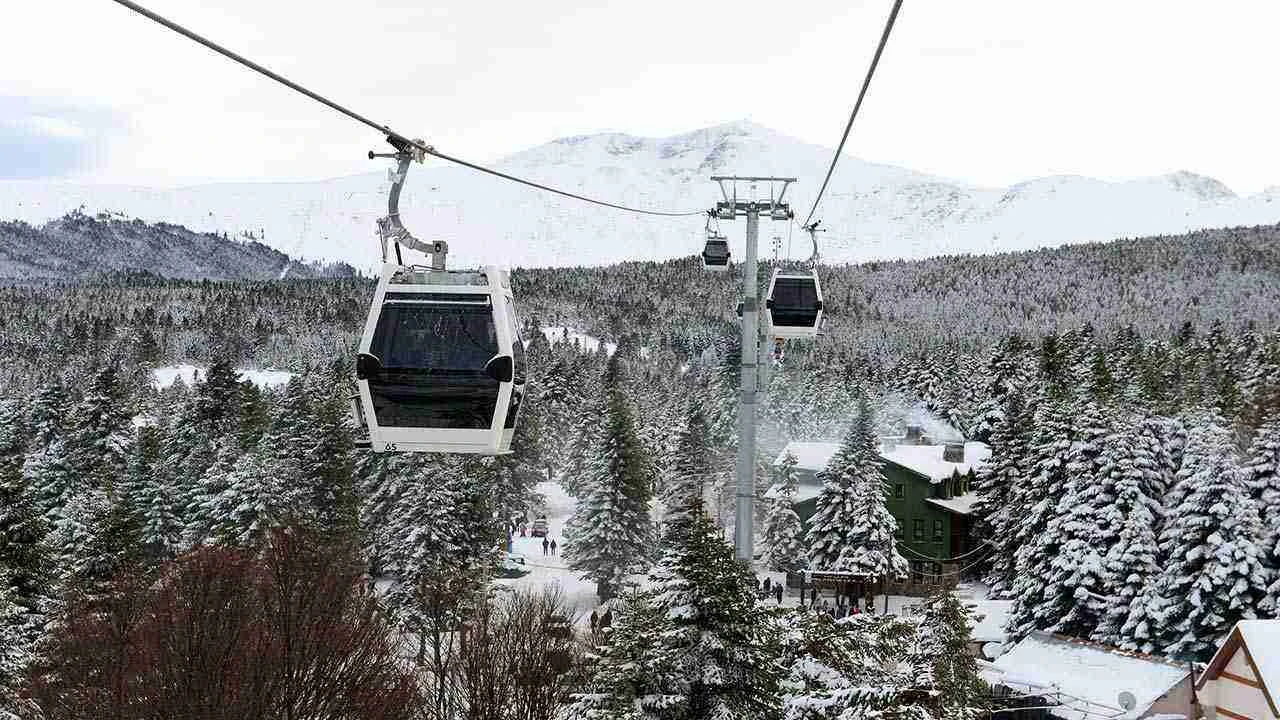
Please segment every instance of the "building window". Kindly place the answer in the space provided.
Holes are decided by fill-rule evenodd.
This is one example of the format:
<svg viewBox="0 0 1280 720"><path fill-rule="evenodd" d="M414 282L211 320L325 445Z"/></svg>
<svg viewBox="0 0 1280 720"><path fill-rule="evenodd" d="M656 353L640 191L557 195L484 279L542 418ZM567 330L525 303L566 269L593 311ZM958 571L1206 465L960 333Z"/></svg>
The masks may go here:
<svg viewBox="0 0 1280 720"><path fill-rule="evenodd" d="M918 540L924 539L924 520L920 519L913 519L912 523L913 525L913 539Z"/></svg>
<svg viewBox="0 0 1280 720"><path fill-rule="evenodd" d="M944 538L944 523L940 520L933 520L933 541L942 541Z"/></svg>
<svg viewBox="0 0 1280 720"><path fill-rule="evenodd" d="M942 565L939 563L931 563L931 571L934 575L934 579L937 580L939 579L942 573Z"/></svg>
<svg viewBox="0 0 1280 720"><path fill-rule="evenodd" d="M915 583L920 583L923 581L924 571L924 561L914 560L910 562L912 582Z"/></svg>
<svg viewBox="0 0 1280 720"><path fill-rule="evenodd" d="M897 499L901 499L905 498L905 485L901 483L896 483L893 487L893 497Z"/></svg>

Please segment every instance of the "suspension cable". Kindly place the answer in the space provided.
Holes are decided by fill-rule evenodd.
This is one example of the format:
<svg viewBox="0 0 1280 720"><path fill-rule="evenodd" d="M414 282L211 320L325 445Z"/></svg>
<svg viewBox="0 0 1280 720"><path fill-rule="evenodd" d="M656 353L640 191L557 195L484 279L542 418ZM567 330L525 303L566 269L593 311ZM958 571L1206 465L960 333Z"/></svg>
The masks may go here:
<svg viewBox="0 0 1280 720"><path fill-rule="evenodd" d="M841 139L836 149L824 180L805 221L801 224L805 226L810 224L816 212L831 178L849 135L854 121L859 111L877 67L883 51L890 35L903 0L895 0L889 16L886 23L879 43L865 77L860 91L845 128Z"/></svg>
<svg viewBox="0 0 1280 720"><path fill-rule="evenodd" d="M631 207L592 198L542 184L470 162L438 151L434 147L409 138L354 111L328 99L274 72L263 66L216 43L130 0L112 0L117 3L242 65L269 78L358 122L384 133L394 145L412 146L426 154L480 172L513 182L581 201L630 213L671 217L683 217L703 214L706 210L680 211L662 211Z"/></svg>

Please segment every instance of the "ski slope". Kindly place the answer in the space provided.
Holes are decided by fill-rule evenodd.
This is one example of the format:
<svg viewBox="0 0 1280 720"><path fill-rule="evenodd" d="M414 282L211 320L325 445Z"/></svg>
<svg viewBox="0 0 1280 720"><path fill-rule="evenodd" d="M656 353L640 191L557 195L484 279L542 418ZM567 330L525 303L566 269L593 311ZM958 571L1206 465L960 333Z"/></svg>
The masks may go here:
<svg viewBox="0 0 1280 720"><path fill-rule="evenodd" d="M1117 183L1071 175L1033 179L1005 188L986 188L848 157L838 167L819 217L831 231L821 237L823 258L832 262L1007 251L1215 227L1280 223L1280 186L1242 198L1214 179L1184 172ZM664 218L626 214L541 192L437 161L413 168L401 204L406 223L421 238L448 240L453 265L574 266L692 255L701 250L702 218ZM217 184L169 189L0 180L0 218L40 223L77 208L181 224L195 230L257 238L288 254L306 259L341 260L368 271L379 261L374 221L385 212L387 180L382 166L372 173L317 182ZM708 209L720 196L709 175L741 173L798 176L788 196L802 219L830 160L830 151L743 120L661 139L608 134L563 138L499 160L496 169L614 202L660 209ZM765 223L761 229L764 249L777 233L782 254L802 259L809 255L809 241L786 224ZM742 224L724 223L734 253L742 253Z"/></svg>

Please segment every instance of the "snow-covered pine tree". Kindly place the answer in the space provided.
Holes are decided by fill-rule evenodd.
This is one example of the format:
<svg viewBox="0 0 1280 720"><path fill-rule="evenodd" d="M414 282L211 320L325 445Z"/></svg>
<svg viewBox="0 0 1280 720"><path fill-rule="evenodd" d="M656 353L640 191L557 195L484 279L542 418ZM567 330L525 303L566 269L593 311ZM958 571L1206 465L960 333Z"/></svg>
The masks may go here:
<svg viewBox="0 0 1280 720"><path fill-rule="evenodd" d="M302 497L305 493L295 472L288 472L285 464L261 451L237 456L232 466L225 469L215 466L222 474L207 485L211 490L216 484L220 491L208 493L200 508L199 516L206 525L205 537L221 544L253 547L274 529L289 526L303 506Z"/></svg>
<svg viewBox="0 0 1280 720"><path fill-rule="evenodd" d="M1260 545L1263 552L1263 561L1270 573L1271 582L1266 597L1259 608L1264 615L1280 618L1280 414L1261 425L1255 434L1250 445L1244 470L1246 479L1255 502L1263 525Z"/></svg>
<svg viewBox="0 0 1280 720"><path fill-rule="evenodd" d="M885 505L887 490L878 451L875 423L869 403L864 399L860 401L858 413L840 448L821 474L823 486L806 538L809 548L809 566L815 569L856 573L874 581L906 576L909 564L897 551L895 540L897 523Z"/></svg>
<svg viewBox="0 0 1280 720"><path fill-rule="evenodd" d="M56 521L68 500L76 491L78 483L71 469L66 446L68 435L67 427L70 403L62 384L54 383L41 388L32 401L29 413L30 436L23 461L23 473L29 486L35 494L40 512L50 522Z"/></svg>
<svg viewBox="0 0 1280 720"><path fill-rule="evenodd" d="M703 511L705 492L714 471L712 452L708 445L708 431L701 410L694 404L690 404L684 420L676 431L674 456L670 462L670 471L663 488L662 499L664 508L662 542L663 546L670 546L683 541L696 514Z"/></svg>
<svg viewBox="0 0 1280 720"><path fill-rule="evenodd" d="M656 667L667 669L668 675L661 684L662 694L672 698L672 716L693 720L774 718L778 703L778 636L770 614L756 603L756 580L748 566L735 560L732 550L705 512L697 508L684 543L670 549L651 577L654 585L651 603L665 611L664 625L657 649Z"/></svg>
<svg viewBox="0 0 1280 720"><path fill-rule="evenodd" d="M932 708L937 718L964 720L974 720L990 717L987 703L988 689L980 677L976 659L968 650L973 628L971 613L946 584L938 584L923 603L919 634L911 663L931 668L928 705Z"/></svg>
<svg viewBox="0 0 1280 720"><path fill-rule="evenodd" d="M1095 498L1110 497L1112 501L1097 512L1099 553L1103 556L1103 584L1097 595L1106 598L1104 611L1092 635L1093 639L1110 645L1130 647L1141 639L1132 634L1145 632L1138 627L1145 617L1141 608L1133 615L1134 604L1159 570L1159 554L1156 530L1162 514L1159 501L1165 485L1161 442L1150 419L1128 417L1121 420L1106 439L1098 481L1101 487Z"/></svg>
<svg viewBox="0 0 1280 720"><path fill-rule="evenodd" d="M0 588L12 590L11 600L31 612L36 611L40 597L44 592L49 570L45 542L49 527L39 511L33 494L27 484L16 457L0 458Z"/></svg>
<svg viewBox="0 0 1280 720"><path fill-rule="evenodd" d="M678 716L681 697L669 687L668 679L671 669L657 665L658 658L667 659L660 651L662 633L666 626L666 613L664 608L652 602L652 592L628 594L613 604L615 619L603 643L590 658L591 662L582 691L574 694L570 703L562 706L556 714L556 720L666 720Z"/></svg>
<svg viewBox="0 0 1280 720"><path fill-rule="evenodd" d="M133 437L130 414L125 403L125 393L119 381L118 368L113 365L105 365L95 371L84 396L72 411L67 446L68 460L72 471L82 484L103 489L109 500L115 501L117 494L117 486L123 479Z"/></svg>
<svg viewBox="0 0 1280 720"><path fill-rule="evenodd" d="M913 652L919 633L918 619L892 615L865 613L834 620L826 613L800 609L786 618L782 659L787 674L781 684L783 717L789 720L824 720L836 718L935 720L923 703L930 700L933 664L930 658L923 661Z"/></svg>
<svg viewBox="0 0 1280 720"><path fill-rule="evenodd" d="M1191 429L1176 483L1183 488L1178 506L1165 508L1166 519L1159 539L1165 563L1159 582L1158 617L1165 622L1158 635L1162 652L1175 659L1206 662L1217 646L1217 642L1239 619L1255 617L1255 609L1264 596L1266 577L1261 561L1261 524L1256 508L1249 495L1231 431L1221 417L1212 415L1201 418Z"/></svg>
<svg viewBox="0 0 1280 720"><path fill-rule="evenodd" d="M1011 635L1020 638L1032 631L1052 627L1066 612L1058 603L1057 588L1052 587L1054 562L1060 552L1062 538L1044 530L1062 514L1061 502L1066 493L1069 478L1068 465L1073 445L1072 435L1075 419L1074 404L1068 391L1060 344L1054 335L1044 337L1041 350L1042 390L1035 407L1025 496L1030 502L1012 530L1016 564L1016 575L1011 594L1015 602L1007 627Z"/></svg>
<svg viewBox="0 0 1280 720"><path fill-rule="evenodd" d="M990 436L992 456L979 469L975 484L978 499L974 506L974 514L981 524L983 534L993 548L991 563L985 577L994 596L1003 596L1012 589L1016 568L1014 534L1021 519L1035 499L1028 494L1032 413L1020 388L1010 390Z"/></svg>
<svg viewBox="0 0 1280 720"><path fill-rule="evenodd" d="M17 719L17 693L29 659L29 640L25 631L27 610L15 600L13 591L6 585L0 582L0 720Z"/></svg>
<svg viewBox="0 0 1280 720"><path fill-rule="evenodd" d="M606 410L603 424L596 434L585 479L585 496L579 497L576 511L566 525L565 557L570 567L596 583L598 595L603 599L611 598L621 587L626 576L642 569L647 551L653 541L648 508L653 483L652 463L637 435L632 412L620 388L621 381L619 363L611 359L606 376Z"/></svg>
<svg viewBox="0 0 1280 720"><path fill-rule="evenodd" d="M160 466L161 452L160 428L153 426L139 427L125 476L130 505L139 518L139 540L143 557L153 562L161 561L175 556L181 545L182 525L179 514L177 493L169 480L170 475Z"/></svg>
<svg viewBox="0 0 1280 720"><path fill-rule="evenodd" d="M1104 558L1115 537L1115 530L1102 522L1102 515L1115 505L1114 486L1102 472L1105 441L1110 432L1110 425L1096 397L1108 393L1096 378L1088 394L1080 400L1071 431L1073 441L1067 455L1066 486L1059 504L1044 533L1060 548L1047 565L1048 576L1039 616L1056 619L1050 627L1053 632L1079 637L1089 637L1107 608L1105 602L1099 599L1105 582Z"/></svg>
<svg viewBox="0 0 1280 720"><path fill-rule="evenodd" d="M764 525L764 561L775 571L791 573L803 568L804 550L802 539L803 526L799 517L793 508L795 495L799 488L798 478L795 469L798 461L794 454L788 452L778 468L773 493Z"/></svg>

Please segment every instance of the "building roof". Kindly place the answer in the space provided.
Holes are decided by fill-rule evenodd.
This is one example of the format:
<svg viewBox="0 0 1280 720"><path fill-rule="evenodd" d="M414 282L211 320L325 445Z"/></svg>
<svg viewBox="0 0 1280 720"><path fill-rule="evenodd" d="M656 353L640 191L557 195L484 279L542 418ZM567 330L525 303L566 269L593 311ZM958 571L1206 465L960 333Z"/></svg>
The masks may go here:
<svg viewBox="0 0 1280 720"><path fill-rule="evenodd" d="M978 499L978 493L971 492L948 499L938 498L925 498L927 502L942 508L954 514L963 515L970 515L974 505Z"/></svg>
<svg viewBox="0 0 1280 720"><path fill-rule="evenodd" d="M1280 619L1267 620L1243 620L1238 622L1219 647L1200 679L1197 687L1202 688L1207 681L1217 679L1237 650L1244 649L1247 663L1252 667L1274 715L1280 716Z"/></svg>
<svg viewBox="0 0 1280 720"><path fill-rule="evenodd" d="M780 452L774 462L774 466L781 465L789 452L797 458L797 469L806 470L816 472L823 470L839 448L839 443L821 442L792 441Z"/></svg>
<svg viewBox="0 0 1280 720"><path fill-rule="evenodd" d="M921 474L936 482L945 480L955 473L963 475L975 470L990 457L991 451L987 444L979 442L965 442L964 447L964 462L949 462L943 459L945 445L920 445L898 444L891 449L881 448L880 456L885 460Z"/></svg>
<svg viewBox="0 0 1280 720"><path fill-rule="evenodd" d="M1032 633L990 664L990 669L985 672L991 682L1035 694L1044 694L1047 699L1063 703L1051 713L1066 720L1087 720L1101 713L1119 718L1140 718L1155 702L1189 676L1189 670L1155 657L1127 652L1107 646L1041 633ZM1133 710L1122 714L1118 699L1122 692L1131 692L1137 701Z"/></svg>
<svg viewBox="0 0 1280 720"><path fill-rule="evenodd" d="M798 488L792 499L793 505L810 500L819 496L822 491L822 485L814 483L800 483ZM764 499L773 499L778 497L781 486L776 484L768 489L764 494Z"/></svg>
<svg viewBox="0 0 1280 720"><path fill-rule="evenodd" d="M926 445L894 444L881 446L880 457L884 460L924 476L936 483L951 477L953 473L966 474L980 466L990 457L991 451L987 444L979 442L965 442L965 448L964 462L956 463L943 460L945 445L941 444ZM788 451L796 456L798 469L816 472L823 470L839 449L840 443L791 441L775 459L774 465L781 465Z"/></svg>

